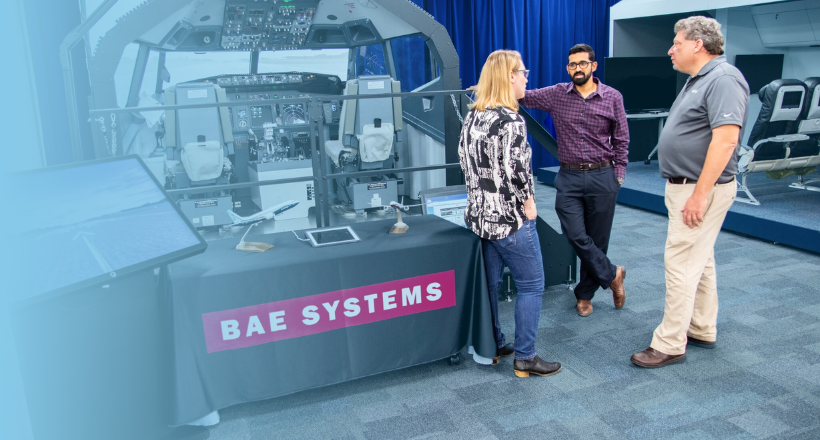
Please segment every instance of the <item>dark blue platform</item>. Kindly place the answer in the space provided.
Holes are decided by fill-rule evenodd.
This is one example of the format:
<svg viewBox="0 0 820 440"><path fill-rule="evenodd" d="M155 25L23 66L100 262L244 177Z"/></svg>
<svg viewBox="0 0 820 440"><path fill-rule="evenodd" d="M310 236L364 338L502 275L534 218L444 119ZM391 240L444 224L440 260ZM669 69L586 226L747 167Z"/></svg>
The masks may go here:
<svg viewBox="0 0 820 440"><path fill-rule="evenodd" d="M779 180L766 178L764 173L751 173L748 179L748 185L754 196L762 203L759 207L736 201L732 206L723 225L723 229L768 241L783 244L820 254L820 192L790 188L789 184L797 180L794 175ZM657 160L647 165L641 162L629 163L627 167L626 180L619 193L618 202L627 205L660 213L667 214L664 199L665 180L660 177ZM537 174L538 181L552 186L559 167L539 168ZM813 173L805 177L816 177Z"/></svg>

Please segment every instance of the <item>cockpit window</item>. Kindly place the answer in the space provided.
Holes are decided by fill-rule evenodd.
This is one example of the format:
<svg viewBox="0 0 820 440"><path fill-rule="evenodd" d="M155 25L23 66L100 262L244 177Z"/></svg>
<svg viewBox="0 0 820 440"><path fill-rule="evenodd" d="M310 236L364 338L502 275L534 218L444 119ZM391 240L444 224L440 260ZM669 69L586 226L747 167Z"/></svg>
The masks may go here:
<svg viewBox="0 0 820 440"><path fill-rule="evenodd" d="M222 74L247 74L250 70L250 52L218 51L212 52L166 52L165 66L170 74L170 84L172 85Z"/></svg>
<svg viewBox="0 0 820 440"><path fill-rule="evenodd" d="M356 70L357 76L368 75L383 75L387 74L385 59L383 49L381 45L372 45L368 46L364 46L354 49L356 52Z"/></svg>
<svg viewBox="0 0 820 440"><path fill-rule="evenodd" d="M430 56L423 37L416 35L400 37L391 40L391 46L396 67L397 78L401 83L401 92L409 92L432 80L430 70Z"/></svg>
<svg viewBox="0 0 820 440"><path fill-rule="evenodd" d="M275 51L262 51L259 55L258 73L268 73L288 71L293 71L325 74L338 76L343 81L347 80L347 66L349 49L299 50Z"/></svg>
<svg viewBox="0 0 820 440"><path fill-rule="evenodd" d="M114 77L118 107L126 107L128 97L131 87L137 57L139 48L138 44L132 43L125 47ZM140 96L143 92L148 95L155 93L158 70L159 53L156 51L149 51L148 58L142 83L140 89ZM138 101L132 105L137 105Z"/></svg>

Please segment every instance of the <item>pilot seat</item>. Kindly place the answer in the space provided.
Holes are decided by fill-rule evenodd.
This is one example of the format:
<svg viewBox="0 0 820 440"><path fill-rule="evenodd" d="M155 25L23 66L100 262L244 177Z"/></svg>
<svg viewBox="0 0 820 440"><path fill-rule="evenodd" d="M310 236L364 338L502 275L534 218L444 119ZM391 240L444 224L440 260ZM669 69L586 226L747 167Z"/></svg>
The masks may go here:
<svg viewBox="0 0 820 440"><path fill-rule="evenodd" d="M202 187L203 192L194 196L184 194L178 202L183 212L197 227L220 226L232 223L227 211L233 209L232 195L226 191L208 191L207 186L229 184L233 173L233 166L227 156L233 153L234 140L226 107L205 107L188 109L170 110L166 112L166 166L168 174L166 185L168 189L179 189ZM223 88L211 83L184 83L165 90L165 105L210 104L228 101Z"/></svg>
<svg viewBox="0 0 820 440"><path fill-rule="evenodd" d="M383 174L367 177L340 179L336 181L337 197L342 203L351 205L357 214L363 214L366 208L380 208L387 205L392 201L398 201L398 178L388 170L395 168L396 156L399 139L397 132L403 130L401 99L397 97L386 97L367 99L348 99L343 101L339 124L339 139L325 141L325 151L332 161L333 173L384 170ZM348 80L344 93L347 96L360 96L377 94L400 93L400 83L385 75L360 76L355 80Z"/></svg>

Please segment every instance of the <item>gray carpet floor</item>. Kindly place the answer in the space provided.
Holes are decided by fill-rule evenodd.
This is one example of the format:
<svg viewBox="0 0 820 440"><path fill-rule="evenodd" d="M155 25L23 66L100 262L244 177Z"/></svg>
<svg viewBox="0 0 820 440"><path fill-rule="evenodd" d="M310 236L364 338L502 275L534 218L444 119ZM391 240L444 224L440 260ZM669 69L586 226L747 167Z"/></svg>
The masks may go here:
<svg viewBox="0 0 820 440"><path fill-rule="evenodd" d="M552 287L545 292L537 342L539 357L563 363L562 371L551 377L516 378L513 373L512 358L504 358L498 366L480 366L467 357L460 365L451 366L445 360L264 401L233 406L220 411L221 423L211 427L211 439L468 439L527 438L698 439L820 438L820 256L724 232L717 238L716 251L720 305L717 348L710 350L690 346L684 362L658 369L641 369L630 364L630 354L648 347L652 332L662 319L664 300L663 250L666 232L665 216L618 205L609 253L614 263L627 267L627 300L623 310L614 310L610 291L599 291L593 301L594 313L585 319L576 315L574 295L564 286ZM537 183L536 192L539 215L556 227L553 188ZM500 303L500 320L509 340L513 333L514 300Z"/></svg>

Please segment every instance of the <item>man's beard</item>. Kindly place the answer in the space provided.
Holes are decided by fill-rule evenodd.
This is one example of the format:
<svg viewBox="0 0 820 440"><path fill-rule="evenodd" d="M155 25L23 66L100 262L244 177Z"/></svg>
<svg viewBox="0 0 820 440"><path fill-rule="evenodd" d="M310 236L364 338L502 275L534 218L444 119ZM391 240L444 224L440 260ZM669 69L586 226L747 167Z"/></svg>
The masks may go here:
<svg viewBox="0 0 820 440"><path fill-rule="evenodd" d="M578 72L577 72L572 76L572 80L575 85L582 86L588 82L591 78L591 71L589 74L585 74L585 72L583 77L578 77L576 76Z"/></svg>

